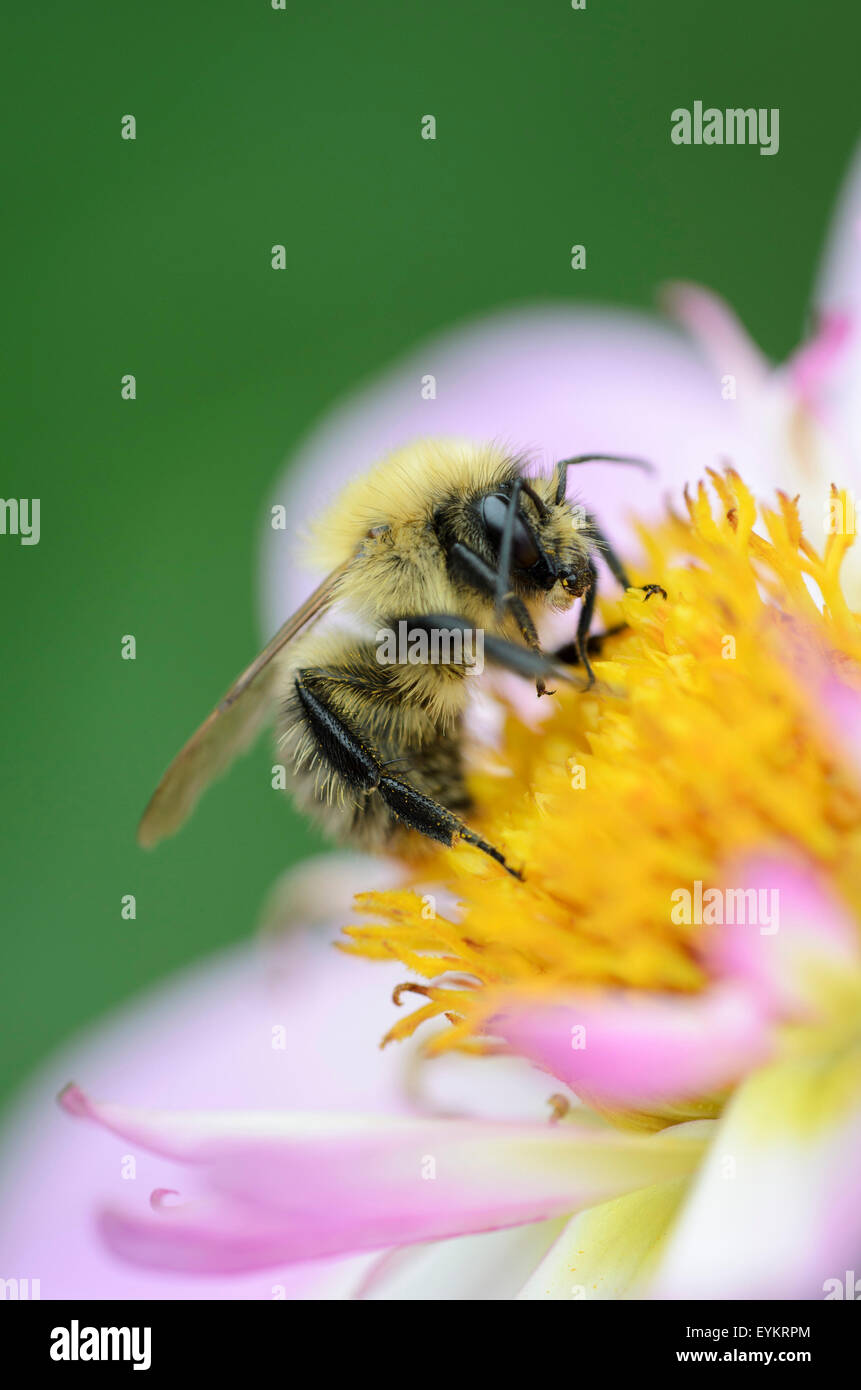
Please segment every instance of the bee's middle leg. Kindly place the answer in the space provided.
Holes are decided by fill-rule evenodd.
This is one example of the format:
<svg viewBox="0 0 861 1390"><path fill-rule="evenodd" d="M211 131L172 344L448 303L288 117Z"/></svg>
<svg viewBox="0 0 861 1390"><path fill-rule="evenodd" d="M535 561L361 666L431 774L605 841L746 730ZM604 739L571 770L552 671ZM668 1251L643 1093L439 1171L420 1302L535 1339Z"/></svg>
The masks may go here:
<svg viewBox="0 0 861 1390"><path fill-rule="evenodd" d="M589 656L599 655L603 648L603 644L606 639L628 630L628 623L620 622L601 632L589 634L586 640L586 649ZM565 644L553 652L554 657L567 665L577 665L581 663L581 655L579 646L576 640Z"/></svg>
<svg viewBox="0 0 861 1390"><path fill-rule="evenodd" d="M523 646L491 633L483 632L484 657L494 664L523 677L533 677L544 689L544 676L569 681L570 677L562 667L538 646L534 647ZM420 614L405 619L411 631L423 631L430 635L435 631L473 631L471 623L458 615L444 613Z"/></svg>
<svg viewBox="0 0 861 1390"><path fill-rule="evenodd" d="M354 791L378 792L394 818L410 828L448 847L460 839L480 850L500 864L512 876L519 879L523 876L510 866L501 852L470 829L453 813L432 798L419 791L404 779L387 773L386 766L369 740L360 738L323 697L311 689L301 673L295 678L296 694L320 756Z"/></svg>
<svg viewBox="0 0 861 1390"><path fill-rule="evenodd" d="M556 650L552 655L567 664L582 664L592 686L596 680L588 656L600 651L603 640L626 630L629 624L619 623L602 633L590 636L590 629L594 613L596 598L597 574L594 562L589 561L590 586L584 597L579 619L575 641ZM620 586L624 589L633 587L624 564L591 515L589 516L589 528L597 549ZM647 599L658 592L666 599L667 595L662 586L655 584L648 584L643 587Z"/></svg>

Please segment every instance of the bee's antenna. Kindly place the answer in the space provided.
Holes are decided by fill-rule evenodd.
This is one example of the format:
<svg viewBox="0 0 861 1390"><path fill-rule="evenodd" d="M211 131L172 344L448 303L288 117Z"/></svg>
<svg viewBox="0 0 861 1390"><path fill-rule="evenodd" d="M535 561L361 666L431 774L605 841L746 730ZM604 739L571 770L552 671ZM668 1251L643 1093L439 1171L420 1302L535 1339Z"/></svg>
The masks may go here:
<svg viewBox="0 0 861 1390"><path fill-rule="evenodd" d="M567 469L572 466L593 462L607 462L635 466L639 467L651 473L656 471L654 466L646 460L630 456L598 455L586 454L562 460L557 463L556 472L557 483L555 501L557 505L561 503L565 497L567 485Z"/></svg>

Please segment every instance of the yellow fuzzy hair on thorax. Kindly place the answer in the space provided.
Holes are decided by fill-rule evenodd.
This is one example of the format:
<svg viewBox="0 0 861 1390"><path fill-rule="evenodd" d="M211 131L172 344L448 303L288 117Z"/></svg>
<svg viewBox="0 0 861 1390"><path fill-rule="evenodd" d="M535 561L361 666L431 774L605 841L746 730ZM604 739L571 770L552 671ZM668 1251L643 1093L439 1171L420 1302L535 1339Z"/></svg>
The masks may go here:
<svg viewBox="0 0 861 1390"><path fill-rule="evenodd" d="M429 521L442 500L457 492L481 492L509 479L516 466L510 454L497 444L476 444L462 439L421 439L385 457L368 472L351 480L313 525L308 548L311 561L331 569L348 559L371 529L385 525L396 527Z"/></svg>

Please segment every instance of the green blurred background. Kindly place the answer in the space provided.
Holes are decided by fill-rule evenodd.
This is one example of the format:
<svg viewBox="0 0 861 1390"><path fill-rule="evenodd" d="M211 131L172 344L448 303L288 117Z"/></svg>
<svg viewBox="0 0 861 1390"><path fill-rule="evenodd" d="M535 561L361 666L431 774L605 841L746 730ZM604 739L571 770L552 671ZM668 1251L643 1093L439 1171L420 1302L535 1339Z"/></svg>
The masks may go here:
<svg viewBox="0 0 861 1390"><path fill-rule="evenodd" d="M553 297L646 306L665 277L699 278L727 295L767 351L779 357L796 344L832 200L859 131L857 12L839 2L591 0L578 12L565 0L374 0L361 4L289 1L281 13L264 0L89 0L89 4L33 3L5 16L6 202L6 441L1 494L42 498L42 540L35 548L0 536L3 607L2 1095L74 1028L198 955L247 935L276 874L319 842L267 783L267 748L240 764L180 837L148 856L135 847L135 821L165 762L257 645L256 547L262 507L277 469L302 435L346 390L433 330L499 305ZM669 111L700 98L715 105L780 107L781 149L770 159L749 148L679 149L669 142ZM588 272L568 268L571 242L588 245ZM269 247L288 245L288 271L271 271ZM137 402L120 400L120 376L137 375ZM418 138L425 112L439 120L435 144ZM120 897L137 894L137 921L120 920ZM137 116L137 142L119 139L123 114ZM122 634L137 636L137 661L120 660Z"/></svg>

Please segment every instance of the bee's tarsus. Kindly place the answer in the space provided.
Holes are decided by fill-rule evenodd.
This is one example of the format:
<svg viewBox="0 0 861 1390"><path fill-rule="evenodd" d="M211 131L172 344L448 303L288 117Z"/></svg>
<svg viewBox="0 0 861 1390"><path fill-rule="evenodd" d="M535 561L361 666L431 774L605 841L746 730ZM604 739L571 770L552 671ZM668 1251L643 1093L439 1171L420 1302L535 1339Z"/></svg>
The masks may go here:
<svg viewBox="0 0 861 1390"><path fill-rule="evenodd" d="M463 826L457 833L455 838L461 839L465 842L480 850L498 863L512 876L522 881L523 877L522 873L510 866L502 852L486 841L476 833Z"/></svg>
<svg viewBox="0 0 861 1390"><path fill-rule="evenodd" d="M640 586L645 594L645 602L657 592L667 601L667 591L660 585L652 583Z"/></svg>

